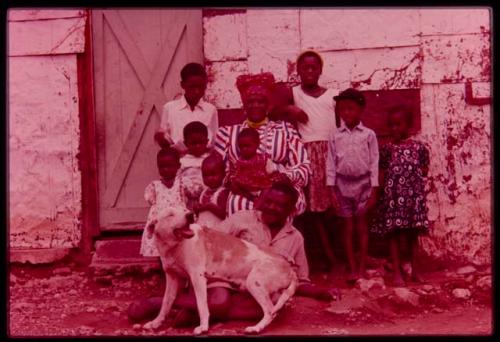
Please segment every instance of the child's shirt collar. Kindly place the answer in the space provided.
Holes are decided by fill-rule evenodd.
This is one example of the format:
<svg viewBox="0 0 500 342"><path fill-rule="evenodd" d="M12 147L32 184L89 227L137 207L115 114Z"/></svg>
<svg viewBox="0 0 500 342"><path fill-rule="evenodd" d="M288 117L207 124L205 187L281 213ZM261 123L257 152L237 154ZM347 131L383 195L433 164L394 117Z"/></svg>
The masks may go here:
<svg viewBox="0 0 500 342"><path fill-rule="evenodd" d="M355 129L362 130L364 129L364 126L360 120L359 124L352 128L354 129L351 130L349 129L344 122L342 122L340 128L339 126L339 131L354 131Z"/></svg>
<svg viewBox="0 0 500 342"><path fill-rule="evenodd" d="M186 99L184 93L179 99L179 109L187 109L191 110L191 109ZM195 106L195 110L197 108L201 110L204 110L204 106L203 105L205 101L204 101L202 97Z"/></svg>

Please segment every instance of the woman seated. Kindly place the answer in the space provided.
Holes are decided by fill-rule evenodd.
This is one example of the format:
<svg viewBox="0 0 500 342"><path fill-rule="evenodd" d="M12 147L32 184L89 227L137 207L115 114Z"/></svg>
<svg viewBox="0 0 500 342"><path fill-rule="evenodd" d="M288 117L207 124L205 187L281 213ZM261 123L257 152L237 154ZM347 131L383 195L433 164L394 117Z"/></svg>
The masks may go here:
<svg viewBox="0 0 500 342"><path fill-rule="evenodd" d="M271 178L272 182L289 181L299 193L299 198L296 205L294 216L298 215L304 212L306 206L303 187L307 185L310 169L308 157L297 131L291 123L282 121L271 121L268 117L270 106L270 99L272 90L275 83L274 77L270 72L253 75L240 75L237 79L236 85L240 93L246 118L243 123L219 128L214 141L214 148L224 159L228 165L228 169L232 169L240 158L240 151L238 147L238 138L239 132L248 127L253 128L259 133L260 141L258 152L271 160L276 166L276 172L272 173ZM245 184L237 183L229 184L231 191L228 198L228 216L240 210L249 210L254 208L254 197L251 192L245 189Z"/></svg>

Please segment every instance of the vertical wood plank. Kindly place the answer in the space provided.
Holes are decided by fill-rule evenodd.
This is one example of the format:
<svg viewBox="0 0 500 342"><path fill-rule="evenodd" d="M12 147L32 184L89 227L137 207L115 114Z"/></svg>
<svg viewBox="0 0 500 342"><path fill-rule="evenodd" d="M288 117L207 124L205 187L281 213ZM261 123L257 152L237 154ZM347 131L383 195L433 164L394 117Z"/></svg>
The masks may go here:
<svg viewBox="0 0 500 342"><path fill-rule="evenodd" d="M180 90L179 70L185 63L194 61L203 63L201 10L172 9L166 10L130 10L92 10L94 38L94 58L96 125L97 135L100 207L100 224L102 228L119 226L120 217L127 217L127 222L144 222L147 212L147 205L142 199L144 188L144 183L148 181L142 170L149 170L145 173L156 176L156 165L150 162L151 157L144 158L145 151L150 155L150 149L156 145L142 139L151 139L151 125L157 126L158 118L149 118L153 111L157 117L166 101L172 99ZM123 124L124 140L119 139L119 124ZM146 43L143 37L150 37Z"/></svg>

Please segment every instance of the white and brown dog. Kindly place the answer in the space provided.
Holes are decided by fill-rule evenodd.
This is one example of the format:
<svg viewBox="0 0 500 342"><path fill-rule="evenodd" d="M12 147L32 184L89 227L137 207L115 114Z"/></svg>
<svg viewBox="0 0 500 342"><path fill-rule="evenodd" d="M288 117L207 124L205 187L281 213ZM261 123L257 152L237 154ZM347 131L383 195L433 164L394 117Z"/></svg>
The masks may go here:
<svg viewBox="0 0 500 342"><path fill-rule="evenodd" d="M265 251L253 244L230 235L195 224L190 224L193 215L181 208L169 208L158 214L158 218L154 220L147 226L148 234L154 234L156 245L160 254L163 268L166 276L166 287L160 312L155 319L145 324L144 328L158 328L164 321L168 314L175 299L182 276L188 276L193 287L200 319L200 325L194 329L194 334L200 334L207 331L209 326L209 313L207 301L207 282L211 280L224 280L236 284L240 289L248 291L255 299L261 307L264 314L263 318L254 326L250 326L245 329L245 333L258 333L272 321L278 311L295 292L298 282L297 277L290 264L281 256L269 251ZM274 305L271 298L273 294L280 295Z"/></svg>

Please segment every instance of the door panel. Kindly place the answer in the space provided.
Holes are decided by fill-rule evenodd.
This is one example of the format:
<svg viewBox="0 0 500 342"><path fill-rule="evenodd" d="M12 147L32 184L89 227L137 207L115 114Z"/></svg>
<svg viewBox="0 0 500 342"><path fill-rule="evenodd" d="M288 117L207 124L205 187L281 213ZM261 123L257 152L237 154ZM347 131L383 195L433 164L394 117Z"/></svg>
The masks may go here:
<svg viewBox="0 0 500 342"><path fill-rule="evenodd" d="M92 10L94 55L95 102L98 158L100 213L100 229L141 229L147 215L148 206L143 197L144 189L148 183L157 178L156 155L158 148L153 141L153 134L159 126L159 114L164 103L181 94L180 81L180 70L187 62L196 62L203 63L202 44L202 18L200 9L174 9L156 10L124 9Z"/></svg>

